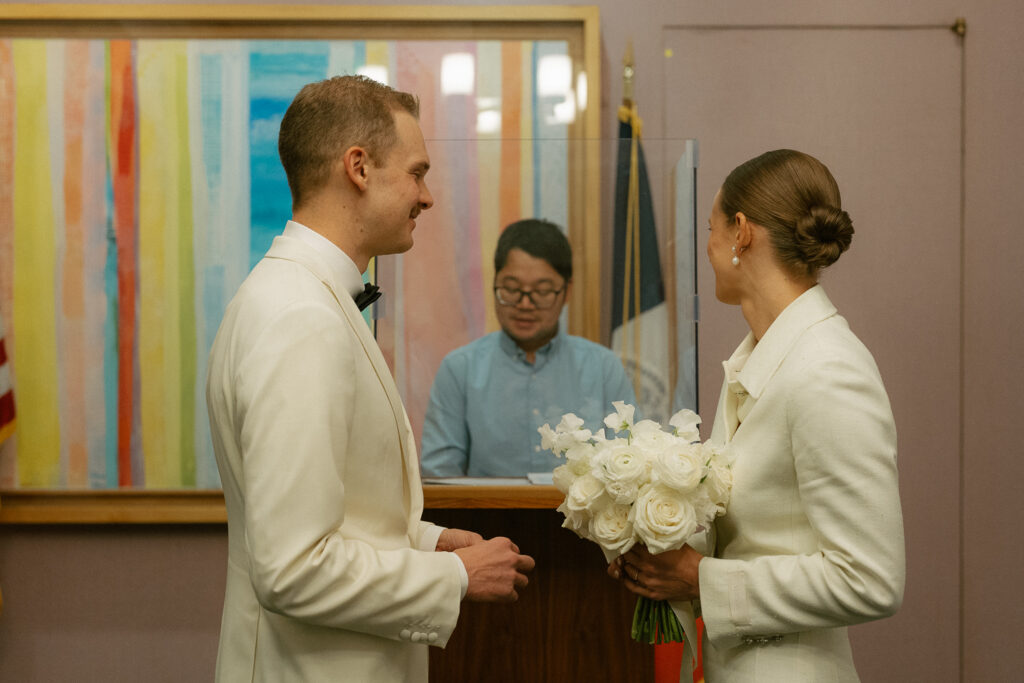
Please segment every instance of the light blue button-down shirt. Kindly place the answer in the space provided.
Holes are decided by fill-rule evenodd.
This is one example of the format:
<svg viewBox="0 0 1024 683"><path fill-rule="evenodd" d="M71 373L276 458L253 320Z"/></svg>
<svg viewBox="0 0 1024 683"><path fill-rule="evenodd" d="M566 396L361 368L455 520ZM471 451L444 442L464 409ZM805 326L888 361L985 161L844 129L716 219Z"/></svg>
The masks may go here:
<svg viewBox="0 0 1024 683"><path fill-rule="evenodd" d="M522 476L534 472L549 472L563 461L542 448L538 428L544 424L557 425L565 413L572 412L584 420L588 429L602 429L604 416L614 411L612 402L619 400L636 405L635 395L619 359L611 350L588 340L559 332L548 344L537 351L534 364L528 363L524 353L507 334L498 330L446 355L433 383L423 431L421 468L424 476Z"/></svg>

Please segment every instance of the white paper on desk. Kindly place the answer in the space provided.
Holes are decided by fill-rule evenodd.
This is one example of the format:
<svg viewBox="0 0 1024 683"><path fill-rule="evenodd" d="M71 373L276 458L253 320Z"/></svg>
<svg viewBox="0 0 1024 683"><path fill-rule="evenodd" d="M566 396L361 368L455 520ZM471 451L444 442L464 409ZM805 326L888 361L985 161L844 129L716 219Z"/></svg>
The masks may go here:
<svg viewBox="0 0 1024 683"><path fill-rule="evenodd" d="M530 480L524 477L518 478L510 477L506 478L496 477L426 477L422 479L422 483L426 485L447 485L470 486L526 486L531 484Z"/></svg>
<svg viewBox="0 0 1024 683"><path fill-rule="evenodd" d="M527 478L531 484L538 485L546 485L548 486L553 485L553 472L539 472L537 473L528 473Z"/></svg>

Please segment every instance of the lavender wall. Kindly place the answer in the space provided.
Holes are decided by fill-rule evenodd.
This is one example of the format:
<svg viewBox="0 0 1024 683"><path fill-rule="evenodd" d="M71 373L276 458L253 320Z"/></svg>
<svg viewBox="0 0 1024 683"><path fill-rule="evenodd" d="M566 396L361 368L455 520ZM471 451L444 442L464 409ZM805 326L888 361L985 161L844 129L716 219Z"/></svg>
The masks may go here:
<svg viewBox="0 0 1024 683"><path fill-rule="evenodd" d="M937 621L928 609L910 608L900 615L902 642L879 643L855 634L858 662L868 680L919 680L920 664L933 658L943 663L936 681L1000 681L1017 679L1024 658L1016 641L1024 626L1024 588L1020 579L1024 548L1014 540L1016 527L1024 517L1024 499L1015 492L1024 474L1024 458L1013 434L1024 370L1018 361L1024 335L1024 301L1017 275L1024 260L1024 234L1015 223L1019 212L1012 203L1024 185L1024 136L1019 108L1024 99L1024 55L1016 35L1024 24L1024 5L1014 0L865 0L855 3L796 0L768 4L754 0L643 0L641 4L599 1L602 13L603 119L610 135L620 97L619 66L628 39L633 41L637 60L636 100L644 106L646 136L654 139L666 135L664 28L692 25L940 25L965 16L969 30L964 46L964 187L962 236L937 236L921 225L909 239L923 255L954 248L961 266L938 276L911 252L898 265L910 280L923 280L920 298L937 310L954 305L960 315L942 338L906 339L902 350L885 359L887 386L908 394L923 383L918 357L952 353L959 368L951 396L954 442L945 444L939 458L955 452L957 469L935 468L939 489L957 493L936 503L956 511L932 522L915 507L905 511L918 527L907 531L929 540L927 547L911 547L910 566L956 579L936 585L921 602L941 603L948 617ZM211 679L224 570L225 540L223 527L58 528L0 527L0 576L7 604L0 620L0 680L35 681L207 680ZM743 324L737 318L718 313L704 317L699 358L705 410L717 390L720 360L730 353ZM926 422L900 434L902 444L931 443L933 431ZM867 316L858 319L858 331L866 338L888 335ZM709 307L709 271L701 262L700 281ZM959 301L937 300L938 293L951 290ZM916 171L910 159L906 168L885 169L894 174ZM914 112L926 125L931 112ZM865 97L887 97L886 92L868 92ZM718 328L709 330L709 320L722 320ZM920 633L939 634L922 643ZM904 490L917 484L903 480Z"/></svg>

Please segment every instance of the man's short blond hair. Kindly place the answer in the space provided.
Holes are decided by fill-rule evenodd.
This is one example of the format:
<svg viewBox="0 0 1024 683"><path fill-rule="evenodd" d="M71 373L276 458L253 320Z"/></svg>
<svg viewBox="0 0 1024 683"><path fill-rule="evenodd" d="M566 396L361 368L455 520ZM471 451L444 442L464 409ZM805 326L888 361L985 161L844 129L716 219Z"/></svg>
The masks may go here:
<svg viewBox="0 0 1024 683"><path fill-rule="evenodd" d="M376 163L383 163L397 140L394 112L404 111L418 118L419 103L416 97L362 76L340 76L309 84L303 87L289 106L281 122L278 144L279 155L291 189L293 209L297 208L326 183L333 166L350 146L361 146Z"/></svg>

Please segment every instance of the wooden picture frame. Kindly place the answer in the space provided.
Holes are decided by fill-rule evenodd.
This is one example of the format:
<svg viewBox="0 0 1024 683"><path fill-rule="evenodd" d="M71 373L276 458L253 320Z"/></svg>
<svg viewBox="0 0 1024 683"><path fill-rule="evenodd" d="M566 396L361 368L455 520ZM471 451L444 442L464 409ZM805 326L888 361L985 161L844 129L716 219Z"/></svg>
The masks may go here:
<svg viewBox="0 0 1024 683"><path fill-rule="evenodd" d="M566 227L574 248L575 289L568 308L570 333L600 340L601 262L599 229L601 172L599 17L597 7L357 6L247 5L122 5L7 4L0 6L0 45L22 39L82 41L204 41L389 41L421 44L432 41L501 41L510 43L563 42L572 66L575 116L566 126ZM224 522L223 498L219 490L200 487L134 487L130 485L103 490L87 486L4 486L0 471L0 522L19 523L119 523ZM481 493L487 493L496 507L552 507L559 502L551 489L525 493L492 491L452 495L428 486L427 505L457 507L481 503ZM0 273L0 314L11 315L11 294L18 277ZM15 314L14 343L16 399L20 394L17 383L17 335L33 338L33 332L20 329ZM3 235L5 218L0 218L0 250L11 247L18 235ZM27 408L19 413L19 427L39 416ZM118 437L123 443L140 436L122 425ZM0 170L0 184L13 185L13 169ZM10 83L0 81L0 101L13 90ZM188 450L187 440L169 438L166 442ZM119 426L114 425L106 436L112 439ZM48 415L49 424L60 425L55 416ZM192 424L200 423L202 417L193 415ZM0 165L12 164L10 159L0 159ZM13 325L7 324L9 344Z"/></svg>

